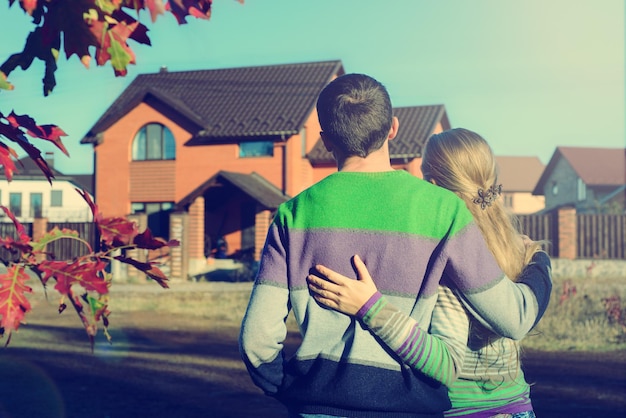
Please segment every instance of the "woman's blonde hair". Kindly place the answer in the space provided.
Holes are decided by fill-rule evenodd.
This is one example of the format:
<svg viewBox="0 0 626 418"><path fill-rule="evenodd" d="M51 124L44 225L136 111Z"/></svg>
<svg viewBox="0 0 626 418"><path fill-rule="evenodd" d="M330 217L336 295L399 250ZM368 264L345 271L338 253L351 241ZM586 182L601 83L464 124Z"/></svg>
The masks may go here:
<svg viewBox="0 0 626 418"><path fill-rule="evenodd" d="M489 144L479 135L467 129L458 128L445 131L430 137L423 152L422 171L425 179L454 192L463 199L471 212L497 262L506 275L513 280L517 278L534 253L541 249L541 242L534 242L526 247L522 237L517 218L506 210L499 194L498 172L495 157Z"/></svg>

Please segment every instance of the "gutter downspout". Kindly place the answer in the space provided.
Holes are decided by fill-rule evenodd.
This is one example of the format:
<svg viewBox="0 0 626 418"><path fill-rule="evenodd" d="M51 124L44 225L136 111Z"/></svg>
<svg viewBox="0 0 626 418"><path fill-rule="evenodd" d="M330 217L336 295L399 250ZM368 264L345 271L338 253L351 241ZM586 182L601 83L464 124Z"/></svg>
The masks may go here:
<svg viewBox="0 0 626 418"><path fill-rule="evenodd" d="M281 133L281 141L279 146L282 150L281 158L282 158L281 167L282 169L281 188L283 195L287 195L287 157L286 152L287 152L286 148L285 135Z"/></svg>

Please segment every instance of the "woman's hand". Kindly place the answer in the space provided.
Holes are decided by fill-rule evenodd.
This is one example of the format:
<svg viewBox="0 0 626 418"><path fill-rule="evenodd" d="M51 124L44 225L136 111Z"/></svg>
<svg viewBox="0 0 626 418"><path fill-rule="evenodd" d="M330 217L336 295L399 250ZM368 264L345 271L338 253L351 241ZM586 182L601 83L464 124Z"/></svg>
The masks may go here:
<svg viewBox="0 0 626 418"><path fill-rule="evenodd" d="M352 262L358 277L356 280L344 276L324 266L320 265L315 266L312 273L307 277L308 285L314 299L323 305L349 315L354 316L365 303L377 292L377 288L370 275L365 265L358 255L354 255Z"/></svg>
<svg viewBox="0 0 626 418"><path fill-rule="evenodd" d="M524 245L527 248L535 244L535 241L534 241L528 236L524 234L521 234L520 237L521 238Z"/></svg>

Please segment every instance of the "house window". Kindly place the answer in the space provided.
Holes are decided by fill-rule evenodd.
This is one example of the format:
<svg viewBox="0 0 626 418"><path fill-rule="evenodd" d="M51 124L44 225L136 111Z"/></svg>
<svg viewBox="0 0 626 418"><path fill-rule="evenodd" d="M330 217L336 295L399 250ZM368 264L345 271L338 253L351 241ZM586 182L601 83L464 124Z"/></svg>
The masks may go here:
<svg viewBox="0 0 626 418"><path fill-rule="evenodd" d="M250 157L273 156L274 144L272 141L254 141L252 142L243 142L239 144L239 157L243 158Z"/></svg>
<svg viewBox="0 0 626 418"><path fill-rule="evenodd" d="M134 214L143 213L147 214L148 227L153 235L154 236L169 239L169 215L174 207L174 202L133 202L131 205L131 213Z"/></svg>
<svg viewBox="0 0 626 418"><path fill-rule="evenodd" d="M176 147L174 137L171 131L163 125L156 123L150 123L141 128L134 138L132 146L132 158L134 161L155 160L171 160L175 159Z"/></svg>
<svg viewBox="0 0 626 418"><path fill-rule="evenodd" d="M18 217L22 215L22 194L20 193L10 193L9 196L9 208L11 212L14 216Z"/></svg>
<svg viewBox="0 0 626 418"><path fill-rule="evenodd" d="M577 185L577 193L578 201L582 201L586 200L586 186L582 179L578 178Z"/></svg>
<svg viewBox="0 0 626 418"><path fill-rule="evenodd" d="M62 190L52 190L51 193L51 199L50 206L53 207L62 207L63 203L62 194Z"/></svg>
<svg viewBox="0 0 626 418"><path fill-rule="evenodd" d="M555 197L558 193L558 184L555 182L553 182L552 185L552 193Z"/></svg>
<svg viewBox="0 0 626 418"><path fill-rule="evenodd" d="M42 193L30 193L30 211L29 215L33 218L42 218L42 202L43 200Z"/></svg>

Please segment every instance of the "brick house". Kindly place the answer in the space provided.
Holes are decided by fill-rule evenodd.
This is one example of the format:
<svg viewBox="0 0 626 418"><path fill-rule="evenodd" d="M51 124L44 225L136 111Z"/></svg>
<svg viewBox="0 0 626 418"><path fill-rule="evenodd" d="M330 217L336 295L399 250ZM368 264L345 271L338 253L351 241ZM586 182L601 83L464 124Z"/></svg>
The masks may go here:
<svg viewBox="0 0 626 418"><path fill-rule="evenodd" d="M496 161L498 168L498 183L503 185L502 198L505 205L513 214L531 214L542 210L545 206L544 196L533 195L532 193L545 167L538 157L534 156L496 156Z"/></svg>
<svg viewBox="0 0 626 418"><path fill-rule="evenodd" d="M164 69L157 73L139 75L100 117L80 143L92 145L94 150L95 200L105 216L147 215L148 226L162 236L173 233L175 228L186 230L183 241L188 274L202 268L211 252L215 253L218 243L225 244L228 256L248 256L258 259L273 214L278 205L336 170L332 157L323 147L319 134L320 128L315 107L318 94L327 83L344 72L343 64L339 60L318 62L209 70L170 72ZM420 176L420 158L423 144L430 135L450 127L444 105L399 108L393 109L400 120L400 133L389 145L394 166Z"/></svg>
<svg viewBox="0 0 626 418"><path fill-rule="evenodd" d="M549 162L533 190L533 194L545 196L545 210L549 211L556 208L567 206L574 208L577 213L598 213L617 210L624 214L626 195L626 148L561 147L557 147Z"/></svg>

